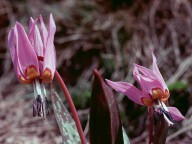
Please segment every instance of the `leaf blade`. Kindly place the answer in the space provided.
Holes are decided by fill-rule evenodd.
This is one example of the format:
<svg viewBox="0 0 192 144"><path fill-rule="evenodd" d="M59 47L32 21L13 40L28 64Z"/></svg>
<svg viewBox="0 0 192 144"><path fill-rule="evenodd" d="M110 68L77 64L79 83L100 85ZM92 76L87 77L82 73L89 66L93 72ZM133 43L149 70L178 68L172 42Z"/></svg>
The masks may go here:
<svg viewBox="0 0 192 144"><path fill-rule="evenodd" d="M94 73L94 79L92 87L92 93L90 105L90 132L90 143L93 144L104 144L102 143L109 144L124 144L123 140L122 125L121 123L119 111L116 100L111 90L105 83L101 77L97 70L95 70Z"/></svg>
<svg viewBox="0 0 192 144"><path fill-rule="evenodd" d="M56 120L58 124L62 137L63 142L69 144L71 144L75 143L76 144L80 144L80 138L78 133L77 130L75 123L68 111L62 102L59 96L56 92L57 91L52 90L52 99L53 109L55 114Z"/></svg>

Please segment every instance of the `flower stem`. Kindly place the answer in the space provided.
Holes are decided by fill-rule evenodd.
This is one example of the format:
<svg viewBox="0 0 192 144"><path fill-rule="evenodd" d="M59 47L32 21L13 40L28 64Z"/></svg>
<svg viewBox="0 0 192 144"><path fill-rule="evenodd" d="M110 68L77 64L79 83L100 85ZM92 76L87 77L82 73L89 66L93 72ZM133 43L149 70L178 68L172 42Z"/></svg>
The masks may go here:
<svg viewBox="0 0 192 144"><path fill-rule="evenodd" d="M152 144L153 142L153 107L149 107L149 123L150 121L149 128L149 144Z"/></svg>
<svg viewBox="0 0 192 144"><path fill-rule="evenodd" d="M76 109L72 100L69 92L65 84L60 75L56 70L55 72L55 76L61 87L63 91L68 103L72 113L72 115L74 119L78 132L80 136L81 142L82 144L86 144L86 140L82 129L80 121L78 117L78 115Z"/></svg>

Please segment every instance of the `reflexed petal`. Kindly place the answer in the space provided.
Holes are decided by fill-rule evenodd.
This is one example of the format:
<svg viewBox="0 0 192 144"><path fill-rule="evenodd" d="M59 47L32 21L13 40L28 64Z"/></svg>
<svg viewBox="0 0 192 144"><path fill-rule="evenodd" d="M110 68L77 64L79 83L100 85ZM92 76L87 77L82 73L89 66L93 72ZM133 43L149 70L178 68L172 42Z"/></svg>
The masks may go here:
<svg viewBox="0 0 192 144"><path fill-rule="evenodd" d="M146 89L142 87L140 75L138 70L137 67L134 67L133 72L134 77L136 81L140 84L142 91L144 95L148 95L149 93Z"/></svg>
<svg viewBox="0 0 192 144"><path fill-rule="evenodd" d="M15 37L14 28L11 28L11 29L8 35L8 45L10 50L11 56L14 66L15 66L14 62L15 64L15 55L16 57L15 53L15 49L16 51L15 46Z"/></svg>
<svg viewBox="0 0 192 144"><path fill-rule="evenodd" d="M42 38L43 43L44 45L44 49L46 46L48 36L48 32L46 27L45 26L42 16L40 14L40 30Z"/></svg>
<svg viewBox="0 0 192 144"><path fill-rule="evenodd" d="M144 88L147 92L148 90L148 93L152 94L152 91L150 91L154 88L161 88L161 86L158 80L150 78L151 77L140 76L141 82L141 87Z"/></svg>
<svg viewBox="0 0 192 144"><path fill-rule="evenodd" d="M176 107L168 107L168 110L175 121L180 121L185 119L185 118Z"/></svg>
<svg viewBox="0 0 192 144"><path fill-rule="evenodd" d="M48 37L49 37L52 35L53 37L56 31L56 27L52 14L50 14L49 23Z"/></svg>
<svg viewBox="0 0 192 144"><path fill-rule="evenodd" d="M153 52L153 50L151 50L153 60L152 69L152 70L156 75L161 83L165 92L166 88L168 90L167 86L161 74L157 65L157 61L155 56Z"/></svg>
<svg viewBox="0 0 192 144"><path fill-rule="evenodd" d="M55 23L53 19L52 15L50 15L49 26L48 36L47 43L44 56L44 64L43 71L44 69L42 76L43 78L46 74L47 75L51 74L51 79L53 79L55 71L56 65L56 54L54 44L54 36L56 29Z"/></svg>
<svg viewBox="0 0 192 144"><path fill-rule="evenodd" d="M145 93L145 95L150 93L151 95L152 93L152 91L150 91L154 88L162 88L162 87L159 81L156 79L148 76L140 75L138 71L137 67L134 67L134 73L133 73L136 80L137 80L141 87L143 92Z"/></svg>
<svg viewBox="0 0 192 144"><path fill-rule="evenodd" d="M39 56L43 56L43 44L39 30L36 24L37 20L35 22L31 17L30 22L30 26L29 39L31 43L31 44L33 47L38 57Z"/></svg>
<svg viewBox="0 0 192 144"><path fill-rule="evenodd" d="M134 63L134 67L135 67L142 73L146 76L150 76L151 77L156 78L156 76L153 72L153 71L142 66L135 64Z"/></svg>
<svg viewBox="0 0 192 144"><path fill-rule="evenodd" d="M15 40L15 34L14 30L15 32L14 28L11 28L11 29L8 35L8 44L10 51L13 64L15 72L16 72L17 78L20 74L21 76L21 74L18 67L17 57L16 53Z"/></svg>
<svg viewBox="0 0 192 144"><path fill-rule="evenodd" d="M122 93L126 95L129 99L138 104L143 105L143 103L142 103L140 98L142 97L142 92L136 88L136 87L131 84L124 82L113 82L109 80L106 79L107 84L113 88L115 90L120 93Z"/></svg>
<svg viewBox="0 0 192 144"><path fill-rule="evenodd" d="M18 59L18 63L20 70L24 76L26 76L25 72L26 68L30 66L31 65L35 66L38 72L38 68L39 69L37 57L33 48L31 45L29 40L22 25L21 24L17 22L15 28L16 47L16 51Z"/></svg>
<svg viewBox="0 0 192 144"><path fill-rule="evenodd" d="M22 74L21 74L18 64L18 59L16 53L17 55L16 51L15 42L15 32L14 28L12 28L9 33L8 38L8 45L10 50L12 61L13 61L14 69L19 80L22 84L25 84L33 82L30 80L26 80Z"/></svg>
<svg viewBox="0 0 192 144"><path fill-rule="evenodd" d="M29 25L29 34L31 30L33 25L35 25L33 24L37 22L35 21L33 21L35 20L31 17L30 16Z"/></svg>
<svg viewBox="0 0 192 144"><path fill-rule="evenodd" d="M51 77L50 81L51 80L53 79L56 67L56 56L55 49L54 45L50 43L49 47L48 45L45 52L44 60L43 71L42 77ZM52 45L52 47L50 46Z"/></svg>

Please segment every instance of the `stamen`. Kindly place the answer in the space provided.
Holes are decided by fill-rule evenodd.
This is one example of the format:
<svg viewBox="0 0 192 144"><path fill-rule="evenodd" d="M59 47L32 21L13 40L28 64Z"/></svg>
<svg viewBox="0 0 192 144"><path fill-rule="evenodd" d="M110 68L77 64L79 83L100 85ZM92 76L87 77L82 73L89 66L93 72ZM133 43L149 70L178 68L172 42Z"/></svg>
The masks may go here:
<svg viewBox="0 0 192 144"><path fill-rule="evenodd" d="M166 114L165 115L172 123L176 123L175 122L173 118L170 113L162 108L160 108L160 113Z"/></svg>
<svg viewBox="0 0 192 144"><path fill-rule="evenodd" d="M39 94L37 97L33 102L33 114L34 118L36 115L41 117L42 116L44 115L43 108L43 103L41 98Z"/></svg>
<svg viewBox="0 0 192 144"><path fill-rule="evenodd" d="M44 86L41 82L41 80L37 79L35 79L33 84L34 88L35 101L34 99L33 104L33 116L40 116L45 118L47 113L46 111L47 103L46 105L47 101L47 98L45 97L46 95L46 91Z"/></svg>
<svg viewBox="0 0 192 144"><path fill-rule="evenodd" d="M158 105L155 105L156 111L157 111L162 114L163 114L165 120L169 126L174 124L175 122L173 118L169 112L167 106L164 104L165 103L160 100L158 100Z"/></svg>
<svg viewBox="0 0 192 144"><path fill-rule="evenodd" d="M169 112L167 106L164 104L165 103L160 100L159 101L159 108L158 109L161 114L163 114L165 120L169 126L174 124L175 122L173 118Z"/></svg>

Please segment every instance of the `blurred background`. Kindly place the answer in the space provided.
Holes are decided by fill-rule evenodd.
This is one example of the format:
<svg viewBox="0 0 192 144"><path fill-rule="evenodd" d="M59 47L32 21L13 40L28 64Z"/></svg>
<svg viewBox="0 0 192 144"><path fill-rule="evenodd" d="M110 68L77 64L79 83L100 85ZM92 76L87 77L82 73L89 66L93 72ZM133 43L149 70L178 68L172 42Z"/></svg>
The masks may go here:
<svg viewBox="0 0 192 144"><path fill-rule="evenodd" d="M178 123L169 129L167 143L179 144L184 143L191 143L192 137L192 94L192 11L192 1L188 0L168 0L164 1L156 0L107 0L24 0L1 0L0 3L0 102L0 143L4 144L59 144L62 142L60 133L53 112L44 120L41 118L32 118L32 112L33 90L31 85L20 85L14 72L9 51L7 45L7 37L9 29L18 21L24 25L28 32L28 23L30 17L36 18L41 14L47 23L50 13L52 13L56 23L57 29L55 40L55 44L57 56L57 69L62 76L68 87L78 111L86 135L88 135L88 126L89 102L91 95L92 74L93 69L97 68L104 78L110 79L114 81L126 81L135 84L132 73L133 62L150 68L152 61L150 48L154 48L160 70L169 87L171 94L169 101L170 105L177 107L186 118L183 122ZM117 98L123 124L128 135L132 143L146 143L148 132L147 108L135 104L123 95L120 95L114 92ZM55 83L57 91L63 96L57 84Z"/></svg>

